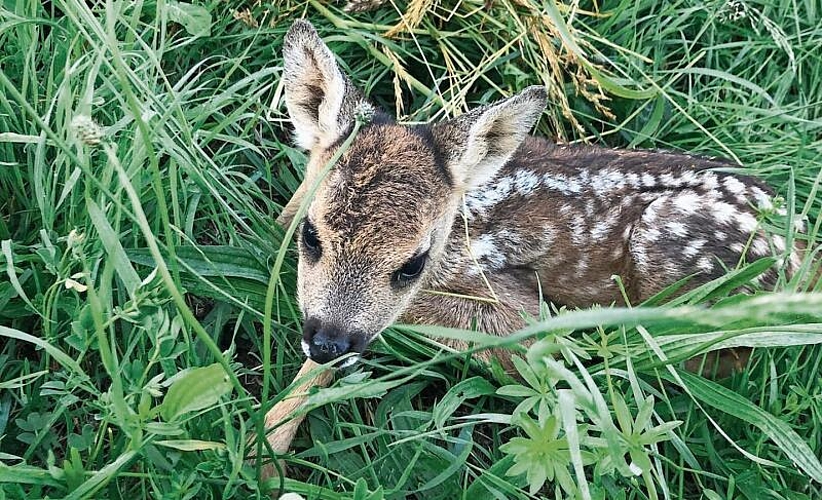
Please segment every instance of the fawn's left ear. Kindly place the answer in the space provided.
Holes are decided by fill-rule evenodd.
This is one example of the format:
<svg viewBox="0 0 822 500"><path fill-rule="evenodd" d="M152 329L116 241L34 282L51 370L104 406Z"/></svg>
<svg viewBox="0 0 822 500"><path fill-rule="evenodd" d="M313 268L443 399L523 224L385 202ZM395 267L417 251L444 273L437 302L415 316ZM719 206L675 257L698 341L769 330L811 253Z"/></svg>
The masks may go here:
<svg viewBox="0 0 822 500"><path fill-rule="evenodd" d="M300 146L309 150L316 145L329 146L344 134L354 119L354 110L358 104L364 102L362 95L341 71L332 52L320 38L313 26L307 21L297 20L291 26L285 37L283 46L285 99L289 114L295 128L296 143Z"/></svg>
<svg viewBox="0 0 822 500"><path fill-rule="evenodd" d="M543 86L531 86L516 95L493 104L475 109L454 119L435 125L433 130L435 139L441 151L447 159L448 164L458 188L468 191L490 181L508 161L533 127L547 104L547 93Z"/></svg>

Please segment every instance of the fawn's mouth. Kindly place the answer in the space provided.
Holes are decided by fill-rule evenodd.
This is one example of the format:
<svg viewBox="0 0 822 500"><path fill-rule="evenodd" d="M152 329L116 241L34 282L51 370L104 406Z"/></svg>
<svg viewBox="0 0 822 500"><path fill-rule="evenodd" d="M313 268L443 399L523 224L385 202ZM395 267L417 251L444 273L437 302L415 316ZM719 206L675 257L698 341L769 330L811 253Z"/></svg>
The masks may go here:
<svg viewBox="0 0 822 500"><path fill-rule="evenodd" d="M337 369L343 369L351 367L361 360L361 353L357 352L350 352L332 361L332 366ZM312 359L310 347L307 341L303 339L301 342L301 347L304 354L307 358ZM318 363L323 364L326 362L321 362L317 360L313 360Z"/></svg>

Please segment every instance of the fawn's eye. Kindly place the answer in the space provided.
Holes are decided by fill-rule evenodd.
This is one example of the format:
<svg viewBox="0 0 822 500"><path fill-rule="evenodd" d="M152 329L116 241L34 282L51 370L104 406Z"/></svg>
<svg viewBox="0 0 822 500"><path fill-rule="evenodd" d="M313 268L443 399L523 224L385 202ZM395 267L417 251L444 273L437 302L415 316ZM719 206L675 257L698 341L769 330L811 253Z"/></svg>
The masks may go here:
<svg viewBox="0 0 822 500"><path fill-rule="evenodd" d="M393 273L392 278L393 283L401 285L406 285L418 277L424 268L429 253L426 251L410 259L398 270Z"/></svg>
<svg viewBox="0 0 822 500"><path fill-rule="evenodd" d="M302 229L302 240L303 246L307 254L314 259L318 259L321 253L321 246L316 229L310 221L306 218L303 222Z"/></svg>

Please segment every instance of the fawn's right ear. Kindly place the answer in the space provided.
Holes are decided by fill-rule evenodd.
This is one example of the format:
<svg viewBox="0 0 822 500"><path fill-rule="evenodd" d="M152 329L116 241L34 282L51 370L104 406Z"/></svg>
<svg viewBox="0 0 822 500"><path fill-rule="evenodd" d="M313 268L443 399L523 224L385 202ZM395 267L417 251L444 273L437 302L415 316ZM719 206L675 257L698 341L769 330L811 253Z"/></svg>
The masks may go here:
<svg viewBox="0 0 822 500"><path fill-rule="evenodd" d="M295 128L295 138L298 145L309 150L317 145L328 147L334 143L347 130L354 118L354 108L364 100L361 94L350 82L341 71L331 51L320 38L312 25L305 20L296 20L285 36L283 46L285 99L289 114Z"/></svg>
<svg viewBox="0 0 822 500"><path fill-rule="evenodd" d="M456 118L438 124L433 127L434 137L447 160L448 165L459 189L463 191L469 191L491 180L508 161L519 147L540 116L546 106L547 96L545 88L541 86L531 86L516 95L492 104L475 109Z"/></svg>

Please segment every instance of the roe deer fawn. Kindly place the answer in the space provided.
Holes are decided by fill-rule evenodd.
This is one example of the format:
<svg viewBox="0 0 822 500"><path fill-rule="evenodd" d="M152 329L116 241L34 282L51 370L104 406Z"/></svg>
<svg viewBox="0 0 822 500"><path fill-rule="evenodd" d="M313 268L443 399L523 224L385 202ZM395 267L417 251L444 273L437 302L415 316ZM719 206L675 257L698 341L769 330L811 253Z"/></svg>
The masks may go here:
<svg viewBox="0 0 822 500"><path fill-rule="evenodd" d="M475 320L481 331L503 335L523 326L523 312L538 315L539 288L552 303L578 308L624 301L613 275L620 275L631 303L641 302L673 282L693 274L692 285L714 279L738 264L746 252L749 259L786 253L784 237L767 235L758 225L757 208L771 205L768 187L754 179L711 170L730 165L721 160L660 151L606 149L589 146L562 146L528 135L547 103L544 87L532 86L514 96L438 124L401 126L370 104L341 71L333 55L308 21L295 21L284 40L284 85L286 102L299 145L311 152L304 183L278 221L289 223L305 191L353 127L357 107L372 108L373 116L318 188L299 226L298 302L304 316L303 348L310 358L323 364L351 352L360 354L375 337L395 320L469 328ZM788 251L788 267L798 265L798 254ZM767 281L777 277L774 269L761 278Z"/></svg>
<svg viewBox="0 0 822 500"><path fill-rule="evenodd" d="M779 254L789 273L800 261L781 236L766 234L758 224L757 207L770 207L770 189L755 179L715 171L730 164L721 160L668 152L559 145L528 135L547 103L544 87L530 87L514 96L434 125L402 126L368 102L341 71L333 55L309 22L295 21L284 39L284 95L298 144L311 152L304 181L277 221L290 224L311 183L320 182L299 227L298 296L304 318L303 349L310 359L323 364L350 353L358 354L392 322L425 323L468 329L474 325L488 333L504 335L524 326L523 313L537 316L541 297L557 304L577 307L624 302L614 275L621 276L630 303L640 302L678 280L692 275L691 286L716 278L745 259ZM354 127L356 110L366 108L373 114L327 176L319 181L319 173ZM774 268L759 278L766 287L778 275ZM286 415L275 407L270 423Z"/></svg>

